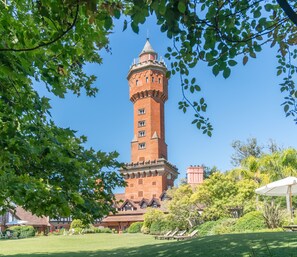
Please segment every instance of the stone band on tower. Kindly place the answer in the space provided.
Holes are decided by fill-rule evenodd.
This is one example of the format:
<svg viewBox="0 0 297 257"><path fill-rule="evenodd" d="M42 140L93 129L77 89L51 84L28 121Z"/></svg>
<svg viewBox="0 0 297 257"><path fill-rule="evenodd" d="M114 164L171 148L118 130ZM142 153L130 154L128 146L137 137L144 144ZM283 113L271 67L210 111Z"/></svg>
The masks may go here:
<svg viewBox="0 0 297 257"><path fill-rule="evenodd" d="M134 112L134 136L131 145L131 163L126 166L121 172L125 177L128 184L125 190L125 197L136 200L146 198L158 197L169 188L173 186L174 180L178 176L177 168L167 161L167 145L165 141L164 108L165 101L168 99L168 80L166 76L167 69L163 60L158 58L157 54L153 49L148 39L147 40L144 47L137 60L134 61L128 73L129 91L130 99L133 104Z"/></svg>

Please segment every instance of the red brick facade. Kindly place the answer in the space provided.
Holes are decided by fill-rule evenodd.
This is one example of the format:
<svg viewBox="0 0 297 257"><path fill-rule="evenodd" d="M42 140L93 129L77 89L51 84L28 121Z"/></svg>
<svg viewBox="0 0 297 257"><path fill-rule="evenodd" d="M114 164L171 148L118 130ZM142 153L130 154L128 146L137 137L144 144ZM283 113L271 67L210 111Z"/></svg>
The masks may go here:
<svg viewBox="0 0 297 257"><path fill-rule="evenodd" d="M162 209L162 202L165 197L164 192L174 185L174 181L178 175L177 168L167 161L167 145L165 141L164 105L168 97L168 80L166 76L167 69L165 63L160 59L147 40L138 60L133 63L128 73L129 91L130 100L133 104L134 112L134 135L131 144L131 163L127 164L125 168L120 170L127 183L125 190L125 199L124 204L129 204L130 209L126 210L123 206L118 206L119 213L115 215L111 215L102 220L102 224L105 226L116 228L120 231L126 228L132 223L136 221L143 221L143 215L146 211L146 207L158 208Z"/></svg>

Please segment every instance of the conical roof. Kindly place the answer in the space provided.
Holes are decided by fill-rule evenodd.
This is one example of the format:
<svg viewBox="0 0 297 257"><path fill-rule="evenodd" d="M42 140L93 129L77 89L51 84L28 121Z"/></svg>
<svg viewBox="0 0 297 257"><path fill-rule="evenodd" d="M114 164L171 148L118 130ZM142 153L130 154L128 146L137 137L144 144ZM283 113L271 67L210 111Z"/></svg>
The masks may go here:
<svg viewBox="0 0 297 257"><path fill-rule="evenodd" d="M147 53L152 53L156 54L156 53L153 49L149 41L149 39L147 39L143 49L141 53L139 54L141 55Z"/></svg>

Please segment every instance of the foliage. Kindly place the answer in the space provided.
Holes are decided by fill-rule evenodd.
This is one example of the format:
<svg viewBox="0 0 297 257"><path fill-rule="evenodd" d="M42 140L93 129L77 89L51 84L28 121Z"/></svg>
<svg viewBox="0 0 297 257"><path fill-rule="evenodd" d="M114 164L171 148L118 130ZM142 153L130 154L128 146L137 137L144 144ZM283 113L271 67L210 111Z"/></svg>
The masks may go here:
<svg viewBox="0 0 297 257"><path fill-rule="evenodd" d="M275 205L273 201L269 204L268 203L264 204L263 214L267 227L272 229L280 227L284 221L285 217L285 213L284 211L280 209L280 205Z"/></svg>
<svg viewBox="0 0 297 257"><path fill-rule="evenodd" d="M203 221L212 220L216 220L223 217L229 217L230 213L229 211L230 207L234 207L234 198L237 194L238 190L235 179L232 178L232 176L223 174L223 173L216 172L211 175L208 179L206 179L202 185L200 185L191 197L191 201L196 204L202 204L205 206L202 215Z"/></svg>
<svg viewBox="0 0 297 257"><path fill-rule="evenodd" d="M150 228L145 226L142 226L141 231L141 233L145 234L149 234L150 232Z"/></svg>
<svg viewBox="0 0 297 257"><path fill-rule="evenodd" d="M109 228L94 228L94 232L97 233L112 233L112 230Z"/></svg>
<svg viewBox="0 0 297 257"><path fill-rule="evenodd" d="M297 150L293 148L289 148L281 151L276 151L273 153L269 155L265 155L261 158L261 162L263 167L264 172L268 174L272 182L273 181L278 180L284 178L288 176L297 176Z"/></svg>
<svg viewBox="0 0 297 257"><path fill-rule="evenodd" d="M296 116L297 108L296 102L297 94L294 80L297 68L293 61L297 58L296 39L296 18L288 17L284 10L290 9L292 15L296 16L294 11L295 1L291 0L266 1L247 1L241 0L233 2L227 1L176 1L172 0L156 1L134 1L126 13L131 17L131 28L138 33L138 25L144 22L147 16L155 13L162 32L166 33L169 38L173 38L173 46L168 48L168 52L165 56L171 61L171 68L170 75L181 74L182 99L179 103L179 107L184 113L190 107L195 110L194 124L205 133L211 136L212 128L208 120L204 118L202 113L206 111L207 105L203 97L199 96L198 100L191 101L188 96L194 93L199 94L201 89L195 78L190 78L190 69L195 67L198 63L203 62L210 66L214 75L222 74L225 79L231 75L231 69L239 63L246 65L249 60L256 57L263 50L266 45L276 49L278 63L276 75L283 75L283 81L280 85L280 91L286 93L283 107L286 115ZM277 3L287 3L287 9ZM126 21L123 28L127 27Z"/></svg>
<svg viewBox="0 0 297 257"><path fill-rule="evenodd" d="M10 229L9 230L13 232L17 232L19 238L28 237L34 237L35 235L35 230L33 226L12 226L8 228Z"/></svg>
<svg viewBox="0 0 297 257"><path fill-rule="evenodd" d="M237 220L236 225L235 223L234 229L236 232L240 232L255 231L267 228L262 212L258 211L254 211L249 213L248 213L243 216Z"/></svg>
<svg viewBox="0 0 297 257"><path fill-rule="evenodd" d="M166 231L168 231L168 225L165 219L163 220L153 221L150 227L150 234L155 235L163 234Z"/></svg>
<svg viewBox="0 0 297 257"><path fill-rule="evenodd" d="M251 156L255 157L256 158L260 157L263 153L263 146L260 146L258 143L256 138L249 138L248 137L247 142L245 142L238 140L233 141L231 145L235 152L231 157L231 163L235 166L239 166L243 160Z"/></svg>
<svg viewBox="0 0 297 257"><path fill-rule="evenodd" d="M80 228L83 229L86 227L83 223L82 220L78 219L73 219L75 220L72 220L70 227L70 229Z"/></svg>
<svg viewBox="0 0 297 257"><path fill-rule="evenodd" d="M127 230L128 233L137 233L141 232L141 229L143 225L143 222L134 222L136 223L132 223Z"/></svg>
<svg viewBox="0 0 297 257"><path fill-rule="evenodd" d="M97 12L99 16L93 27L90 23L91 13L86 2L74 1L24 1L5 1L0 3L0 32L3 36L0 45L0 138L0 161L1 165L0 178L0 206L3 213L12 208L16 205L20 205L38 216L66 217L81 218L86 224L94 219L101 218L115 209L111 206L114 200L112 191L115 187L124 185L123 179L113 171L122 165L115 160L117 153L106 153L85 148L86 136L77 137L76 132L70 129L59 128L50 118L50 99L41 96L33 89L44 86L51 94L63 98L69 91L79 96L83 91L89 96L94 96L98 89L91 85L95 80L95 76L87 76L83 70L85 62L95 62L100 63L101 59L97 50L107 46L107 37L108 31L105 20L109 21L109 10L100 7Z"/></svg>
<svg viewBox="0 0 297 257"><path fill-rule="evenodd" d="M153 208L147 208L147 212L144 215L144 220L143 227L145 227L149 229L151 228L153 222L160 222L164 220L165 218L165 214L160 210Z"/></svg>
<svg viewBox="0 0 297 257"><path fill-rule="evenodd" d="M203 165L204 169L203 178L206 179L210 177L210 175L211 175L216 172L219 172L218 168L216 166L210 167Z"/></svg>
<svg viewBox="0 0 297 257"><path fill-rule="evenodd" d="M199 232L200 237L201 236L204 236L211 235L212 228L216 225L216 221L208 221L203 223L197 227Z"/></svg>
<svg viewBox="0 0 297 257"><path fill-rule="evenodd" d="M86 137L77 137L75 131L57 127L50 117L50 102L48 98L40 96L33 87L44 86L51 94L63 98L69 91L79 96L83 91L89 96L94 96L98 89L92 85L96 78L85 73L84 66L87 62L102 64L99 50L104 48L109 52L108 37L113 27L113 19L125 15L124 30L129 23L136 34L149 15L155 15L160 28L169 38L173 38L173 46L168 47L168 53L164 56L172 63L168 76L180 73L182 94L179 108L185 113L190 106L195 111L193 124L204 133L211 137L213 128L208 119L204 117L207 107L204 97L200 95L201 88L195 77L190 77L190 69L195 67L199 62L204 61L210 66L214 75L222 74L226 78L230 76L232 67L237 66L240 57L245 65L250 58L256 58L258 52L262 51L264 44L270 44L277 49L277 75L284 75L280 90L286 94L283 106L286 115L296 115L297 111L294 76L297 69L293 61L297 58L296 39L296 27L292 23L293 18L287 15L276 2L250 1L239 0L232 3L228 1L179 1L171 0L129 1L107 0L33 1L23 0L19 1L1 1L0 6L0 32L2 36L0 44L0 122L1 126L0 133L0 207L3 212L14 208L14 203L39 216L44 215L56 218L70 216L81 219L86 224L116 210L112 206L114 199L112 191L116 186L124 186L124 180L113 171L122 165L115 160L117 153L106 153L85 148ZM198 99L192 100L187 96L195 93Z"/></svg>
<svg viewBox="0 0 297 257"><path fill-rule="evenodd" d="M256 210L256 204L257 206L256 200L256 196L255 191L258 187L258 185L254 180L244 179L243 179L236 182L236 185L238 189L237 193L234 198L234 205L240 207L242 207L243 214Z"/></svg>
<svg viewBox="0 0 297 257"><path fill-rule="evenodd" d="M197 227L200 236L205 236L223 234L227 234L232 232L233 231L233 227L236 222L236 219L232 218L224 218L214 221L208 221L204 223L203 223Z"/></svg>
<svg viewBox="0 0 297 257"><path fill-rule="evenodd" d="M193 193L191 186L187 184L185 184L167 191L167 193L171 200L167 202L167 206L170 214L167 218L173 227L177 227L180 229L189 229L196 225L199 222L200 216L197 210L197 205L191 201L191 197Z"/></svg>

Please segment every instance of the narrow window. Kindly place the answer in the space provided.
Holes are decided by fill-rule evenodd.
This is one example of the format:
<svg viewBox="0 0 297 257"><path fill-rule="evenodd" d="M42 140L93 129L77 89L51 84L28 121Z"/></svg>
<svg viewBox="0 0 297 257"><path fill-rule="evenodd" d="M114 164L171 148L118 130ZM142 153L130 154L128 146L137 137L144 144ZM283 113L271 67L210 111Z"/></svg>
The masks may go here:
<svg viewBox="0 0 297 257"><path fill-rule="evenodd" d="M138 137L144 137L145 135L145 131L143 130L144 131L139 131L138 133Z"/></svg>
<svg viewBox="0 0 297 257"><path fill-rule="evenodd" d="M139 149L145 149L146 146L145 143L139 143Z"/></svg>
<svg viewBox="0 0 297 257"><path fill-rule="evenodd" d="M154 82L154 77L152 77L152 82Z"/></svg>
<svg viewBox="0 0 297 257"><path fill-rule="evenodd" d="M145 109L143 108L139 109L138 110L138 115L142 115L145 114Z"/></svg>
<svg viewBox="0 0 297 257"><path fill-rule="evenodd" d="M161 82L161 78L158 79L160 85Z"/></svg>
<svg viewBox="0 0 297 257"><path fill-rule="evenodd" d="M136 85L138 85L138 80L136 80Z"/></svg>
<svg viewBox="0 0 297 257"><path fill-rule="evenodd" d="M148 77L146 77L146 83L148 83Z"/></svg>
<svg viewBox="0 0 297 257"><path fill-rule="evenodd" d="M142 121L138 121L138 127L144 127L145 125L145 121L143 119Z"/></svg>

